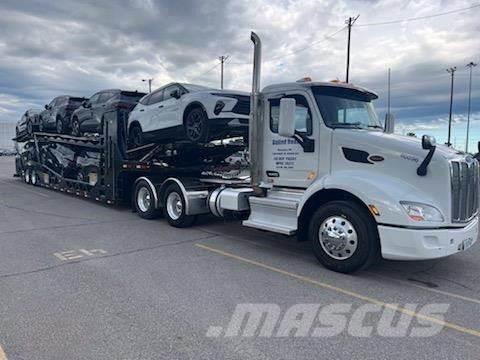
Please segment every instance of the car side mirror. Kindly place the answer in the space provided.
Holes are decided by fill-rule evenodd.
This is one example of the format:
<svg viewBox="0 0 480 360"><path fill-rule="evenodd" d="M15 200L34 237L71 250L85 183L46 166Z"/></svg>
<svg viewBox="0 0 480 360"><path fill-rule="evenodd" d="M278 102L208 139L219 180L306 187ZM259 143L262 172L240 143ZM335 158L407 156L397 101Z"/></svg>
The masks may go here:
<svg viewBox="0 0 480 360"><path fill-rule="evenodd" d="M49 109L49 105L45 105L44 107L47 111Z"/></svg>
<svg viewBox="0 0 480 360"><path fill-rule="evenodd" d="M90 103L86 100L85 99L82 103L82 105L84 108L88 108L90 107Z"/></svg>
<svg viewBox="0 0 480 360"><path fill-rule="evenodd" d="M170 96L176 99L179 99L181 96L179 90L177 89L178 90L174 90L170 92Z"/></svg>
<svg viewBox="0 0 480 360"><path fill-rule="evenodd" d="M295 134L295 118L296 104L296 100L292 98L282 98L280 101L279 119L278 130L278 135L286 137L293 137Z"/></svg>

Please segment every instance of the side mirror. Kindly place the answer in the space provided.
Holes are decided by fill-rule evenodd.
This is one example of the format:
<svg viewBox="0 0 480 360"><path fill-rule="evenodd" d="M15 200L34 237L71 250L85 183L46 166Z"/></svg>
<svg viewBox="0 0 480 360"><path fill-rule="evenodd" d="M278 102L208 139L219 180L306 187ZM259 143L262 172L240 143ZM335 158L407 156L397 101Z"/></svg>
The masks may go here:
<svg viewBox="0 0 480 360"><path fill-rule="evenodd" d="M278 127L278 135L286 137L293 137L295 134L295 118L296 104L296 100L291 98L282 98L280 101L279 122Z"/></svg>
<svg viewBox="0 0 480 360"><path fill-rule="evenodd" d="M49 109L49 105L45 105L44 107L47 111Z"/></svg>
<svg viewBox="0 0 480 360"><path fill-rule="evenodd" d="M176 99L179 99L181 96L179 90L177 89L178 90L174 90L170 92L170 96Z"/></svg>
<svg viewBox="0 0 480 360"><path fill-rule="evenodd" d="M427 135L423 135L422 138L422 148L425 150L429 150L435 147L436 147L436 141L435 137Z"/></svg>
<svg viewBox="0 0 480 360"><path fill-rule="evenodd" d="M385 117L385 121L384 132L387 133L394 133L394 129L395 121L394 115L391 113L387 113Z"/></svg>
<svg viewBox="0 0 480 360"><path fill-rule="evenodd" d="M90 106L89 102L87 101L89 100L85 100L82 102L82 106L85 108L89 108Z"/></svg>

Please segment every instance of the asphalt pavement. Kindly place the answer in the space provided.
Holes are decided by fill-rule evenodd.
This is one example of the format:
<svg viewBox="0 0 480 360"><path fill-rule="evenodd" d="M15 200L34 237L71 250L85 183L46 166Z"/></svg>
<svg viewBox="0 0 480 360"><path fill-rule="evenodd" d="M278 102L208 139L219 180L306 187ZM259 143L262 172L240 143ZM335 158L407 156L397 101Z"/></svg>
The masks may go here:
<svg viewBox="0 0 480 360"><path fill-rule="evenodd" d="M309 245L284 236L242 227L239 222L204 217L191 229L177 229L169 226L164 219L143 220L126 207L112 207L58 192L25 184L18 178L13 178L14 162L12 157L0 157L0 359L64 360L69 359L327 359L479 359L480 350L480 242L465 252L445 259L417 262L382 261L369 270L352 275L343 275L326 270L314 258ZM250 334L243 328L234 334L228 334L233 314L244 305L280 310L279 321L270 333L260 327ZM358 310L367 306L391 310L396 320L405 319L411 322L408 333L395 336L382 331L381 314L372 311L361 318ZM306 333L280 330L296 320L305 324L313 312L312 324L319 325L320 317L313 309L323 308L339 331L314 335L314 326ZM445 313L421 313L411 310L444 304L448 308ZM435 335L414 336L415 331L435 326L441 326ZM297 308L308 309L288 322L284 320ZM334 317L333 309L348 307L344 317Z"/></svg>

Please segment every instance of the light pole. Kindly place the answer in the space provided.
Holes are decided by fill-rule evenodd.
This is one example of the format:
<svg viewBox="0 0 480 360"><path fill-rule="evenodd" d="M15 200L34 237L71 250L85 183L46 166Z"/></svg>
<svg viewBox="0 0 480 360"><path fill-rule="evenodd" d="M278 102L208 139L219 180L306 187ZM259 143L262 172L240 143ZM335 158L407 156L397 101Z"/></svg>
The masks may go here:
<svg viewBox="0 0 480 360"><path fill-rule="evenodd" d="M149 89L149 93L151 93L151 87L153 79L154 78L150 78L148 79L142 79L142 82L147 82L148 80Z"/></svg>
<svg viewBox="0 0 480 360"><path fill-rule="evenodd" d="M451 86L450 103L449 114L448 133L448 137L447 144L445 144L449 147L452 145L450 139L451 141L451 130L452 116L453 100L454 80L454 74L456 70L456 67L452 67L448 69L445 70L450 74L451 74Z"/></svg>
<svg viewBox="0 0 480 360"><path fill-rule="evenodd" d="M473 67L477 66L477 64L473 62L471 62L466 65L469 69L469 91L468 100L467 121L467 128L466 141L465 152L467 152L468 154L469 137L470 117L471 107L471 100L472 80L472 75Z"/></svg>
<svg viewBox="0 0 480 360"><path fill-rule="evenodd" d="M225 61L230 57L228 56L223 56L223 55L219 57L220 63L221 61L221 89L225 88L224 87L224 65Z"/></svg>

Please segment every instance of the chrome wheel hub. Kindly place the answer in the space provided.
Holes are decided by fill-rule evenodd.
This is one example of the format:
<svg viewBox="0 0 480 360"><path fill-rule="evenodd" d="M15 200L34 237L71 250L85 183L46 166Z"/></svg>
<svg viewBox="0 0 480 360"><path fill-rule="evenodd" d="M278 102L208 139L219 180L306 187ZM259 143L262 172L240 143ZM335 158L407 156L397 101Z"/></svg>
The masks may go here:
<svg viewBox="0 0 480 360"><path fill-rule="evenodd" d="M183 213L183 204L181 198L179 194L175 192L173 192L168 195L167 200L167 212L170 218L174 220L176 220L180 218Z"/></svg>
<svg viewBox="0 0 480 360"><path fill-rule="evenodd" d="M323 250L331 257L337 260L345 260L351 257L357 249L358 244L357 233L351 222L344 218L339 216L331 216L323 221L319 230L319 241Z"/></svg>
<svg viewBox="0 0 480 360"><path fill-rule="evenodd" d="M144 187L143 187L138 191L137 198L137 203L139 208L142 212L146 212L150 209L151 205L151 197L150 193L148 189Z"/></svg>

